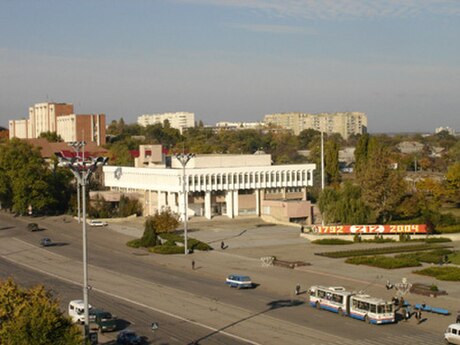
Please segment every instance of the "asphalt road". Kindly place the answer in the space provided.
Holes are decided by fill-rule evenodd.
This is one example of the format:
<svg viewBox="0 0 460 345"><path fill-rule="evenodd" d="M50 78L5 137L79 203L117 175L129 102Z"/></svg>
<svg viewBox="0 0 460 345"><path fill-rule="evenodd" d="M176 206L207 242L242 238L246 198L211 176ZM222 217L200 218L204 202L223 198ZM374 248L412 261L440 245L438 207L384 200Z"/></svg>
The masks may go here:
<svg viewBox="0 0 460 345"><path fill-rule="evenodd" d="M256 289L239 291L226 288L222 280L187 270L175 270L161 263L157 263L152 255L139 255L139 251L128 248L123 244L130 238L113 232L106 228L88 229L89 263L113 273L118 273L129 279L141 279L147 282L152 282L168 289L174 289L174 293L182 295L181 291L229 306L244 309L244 314L234 316L232 323L223 320L220 327L211 326L206 328L203 322L193 324L193 317L181 319L167 316L162 310L158 312L138 304L134 304L125 299L114 298L106 294L95 291L90 292L90 303L107 309L133 324L130 327L151 338L150 323L154 321L160 322L160 329L156 333L152 343L159 344L185 344L197 341L201 344L237 344L246 342L225 335L226 329L231 329L233 335L238 327L251 323L253 338L246 336L252 332L246 329L244 339L260 339L264 328L256 329L259 316L269 317L274 328L277 323L289 323L298 334L292 334L293 338L303 334L306 340L310 334L309 344L434 344L442 342L441 335L417 329L412 325L401 323L394 325L371 327L355 320L338 317L329 313L317 311L307 306L305 297L293 298L282 293L278 294L262 285ZM58 218L34 220L47 230L31 233L26 230L26 225L29 219L18 219L0 214L0 237L9 238L13 237L37 247L41 237L49 237L58 244L45 250L67 258L81 266L81 227L74 222L68 224ZM18 278L26 284L30 281L42 282L46 285L58 291L63 301L81 297L81 288L58 279L23 269L11 269L11 263L5 264L2 259L2 274L20 271L24 273ZM208 314L209 324L213 324L214 312L211 307ZM137 291L125 291L125 296L132 297ZM97 277L92 277L90 271L90 286ZM167 310L176 314L180 314L180 310ZM285 343L291 343L289 339L285 339Z"/></svg>

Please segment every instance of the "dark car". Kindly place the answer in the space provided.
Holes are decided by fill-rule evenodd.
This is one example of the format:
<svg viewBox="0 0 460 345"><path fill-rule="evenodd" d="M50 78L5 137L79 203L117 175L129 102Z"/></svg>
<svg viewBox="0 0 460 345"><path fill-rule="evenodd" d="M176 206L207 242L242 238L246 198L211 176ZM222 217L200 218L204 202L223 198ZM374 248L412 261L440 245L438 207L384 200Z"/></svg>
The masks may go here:
<svg viewBox="0 0 460 345"><path fill-rule="evenodd" d="M37 223L30 223L27 225L27 229L30 231L39 231L40 229Z"/></svg>
<svg viewBox="0 0 460 345"><path fill-rule="evenodd" d="M122 330L117 336L117 343L121 345L140 345L141 343L141 337L138 336L134 331L128 330Z"/></svg>
<svg viewBox="0 0 460 345"><path fill-rule="evenodd" d="M46 238L42 238L40 242L41 245L45 247L48 246L52 246L53 243L52 242L50 238L44 237Z"/></svg>

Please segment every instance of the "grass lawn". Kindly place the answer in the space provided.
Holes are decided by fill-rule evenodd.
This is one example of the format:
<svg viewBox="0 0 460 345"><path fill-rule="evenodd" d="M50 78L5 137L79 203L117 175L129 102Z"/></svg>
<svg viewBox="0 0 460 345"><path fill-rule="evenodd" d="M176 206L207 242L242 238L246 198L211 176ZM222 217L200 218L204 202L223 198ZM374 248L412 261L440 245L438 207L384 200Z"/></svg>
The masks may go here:
<svg viewBox="0 0 460 345"><path fill-rule="evenodd" d="M457 253L450 254L449 257L449 261L453 264L460 265L460 252L455 252Z"/></svg>

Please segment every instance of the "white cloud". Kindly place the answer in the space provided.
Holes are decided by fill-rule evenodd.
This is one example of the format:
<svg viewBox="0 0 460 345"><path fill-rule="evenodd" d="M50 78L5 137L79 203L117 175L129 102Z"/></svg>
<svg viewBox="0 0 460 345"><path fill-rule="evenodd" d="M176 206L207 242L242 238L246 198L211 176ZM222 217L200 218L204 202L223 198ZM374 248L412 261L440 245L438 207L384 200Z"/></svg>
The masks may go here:
<svg viewBox="0 0 460 345"><path fill-rule="evenodd" d="M175 0L184 2L220 6L238 7L264 11L277 15L310 19L361 18L399 17L403 17L407 18L425 15L437 15L460 16L460 0Z"/></svg>

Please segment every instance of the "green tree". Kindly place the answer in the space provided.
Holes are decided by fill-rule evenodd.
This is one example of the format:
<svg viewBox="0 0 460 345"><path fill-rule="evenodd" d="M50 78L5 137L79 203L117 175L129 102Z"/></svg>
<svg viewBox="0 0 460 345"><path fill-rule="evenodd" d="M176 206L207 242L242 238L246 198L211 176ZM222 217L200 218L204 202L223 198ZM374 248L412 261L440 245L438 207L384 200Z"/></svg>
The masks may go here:
<svg viewBox="0 0 460 345"><path fill-rule="evenodd" d="M336 185L340 183L341 179L339 168L339 146L336 141L328 140L325 145L325 156L324 160L325 166L325 171L327 179L328 184Z"/></svg>
<svg viewBox="0 0 460 345"><path fill-rule="evenodd" d="M393 168L388 150L374 138L370 138L368 148L368 155L365 167L361 172L359 181L363 199L369 207L373 210L377 221L385 223L391 220L395 210L405 195L407 190L407 186L404 180L401 172Z"/></svg>
<svg viewBox="0 0 460 345"><path fill-rule="evenodd" d="M148 216L145 221L144 224L144 231L143 235L140 240L140 243L139 243L141 247L152 247L158 244L158 241L157 230L155 227L154 217L152 216Z"/></svg>
<svg viewBox="0 0 460 345"><path fill-rule="evenodd" d="M63 314L60 310L58 301L43 286L39 286L28 289L21 288L11 278L0 283L0 344L9 345L25 344L32 345L46 345L50 344L61 345L66 345L81 344L82 340L78 327L72 324L70 319Z"/></svg>
<svg viewBox="0 0 460 345"><path fill-rule="evenodd" d="M33 213L45 213L54 212L58 207L59 200L54 194L60 187L55 185L54 188L49 188L50 180L59 184L59 180L52 176L53 172L42 158L38 149L23 141L14 138L5 144L0 146L0 180L4 185L0 190L0 194L2 205L19 213L25 213L30 205L33 209ZM59 189L66 189L67 187L64 183Z"/></svg>
<svg viewBox="0 0 460 345"><path fill-rule="evenodd" d="M49 142L61 142L63 141L62 137L55 132L53 132L47 131L49 132L44 132L40 133L39 138L44 138Z"/></svg>
<svg viewBox="0 0 460 345"><path fill-rule="evenodd" d="M355 158L355 166L354 171L356 175L357 178L359 178L365 169L367 162L368 154L368 150L369 140L370 138L368 134L365 134L360 137L356 146L354 154Z"/></svg>

